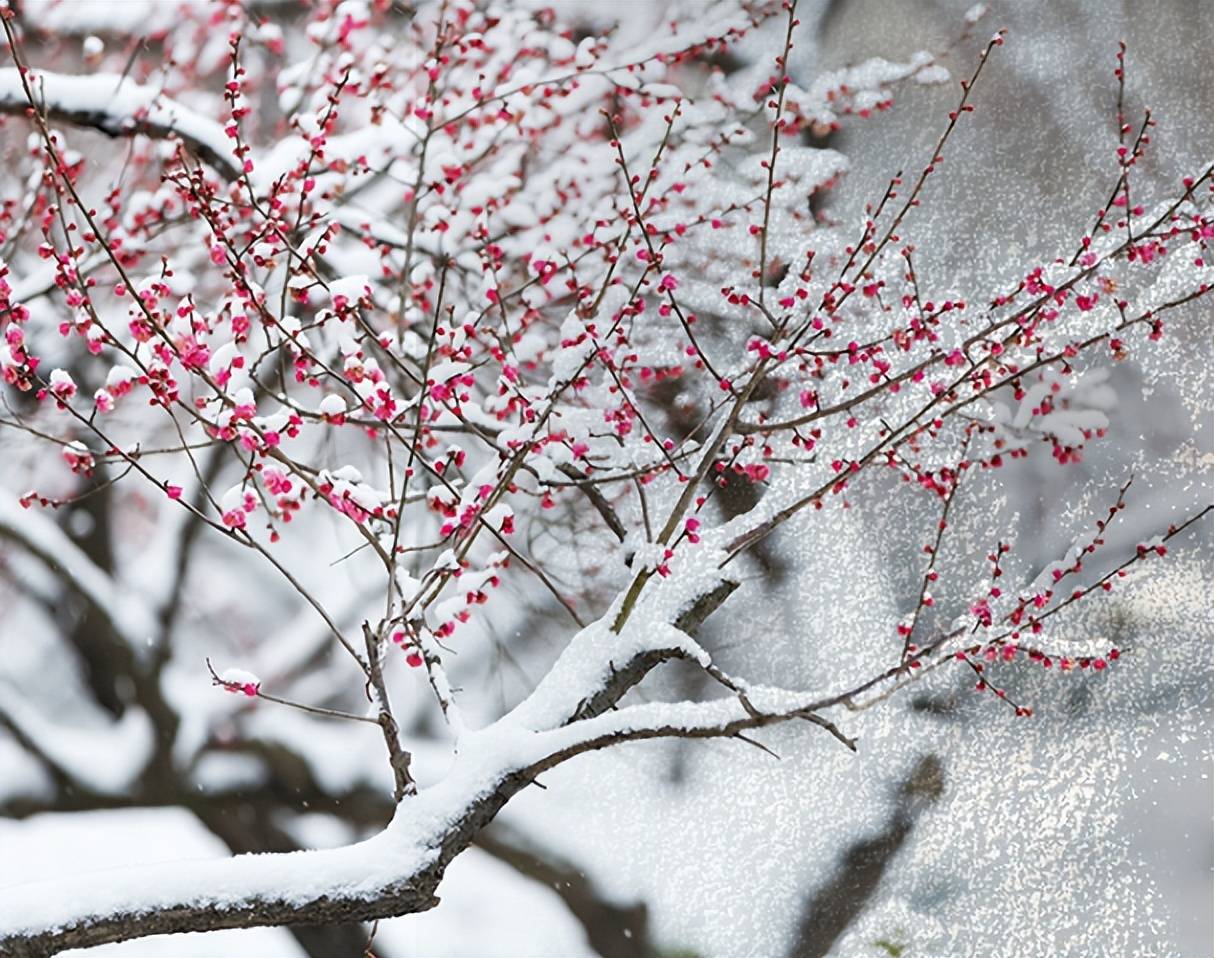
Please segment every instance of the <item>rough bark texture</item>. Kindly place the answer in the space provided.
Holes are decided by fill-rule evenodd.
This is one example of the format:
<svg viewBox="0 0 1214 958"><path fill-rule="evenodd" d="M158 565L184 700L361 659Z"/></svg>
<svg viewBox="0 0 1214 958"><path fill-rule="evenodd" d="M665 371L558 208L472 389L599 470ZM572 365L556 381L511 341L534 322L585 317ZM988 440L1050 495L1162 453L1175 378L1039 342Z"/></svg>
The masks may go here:
<svg viewBox="0 0 1214 958"><path fill-rule="evenodd" d="M202 823L236 854L254 852L286 852L298 850L298 844L272 820L272 810L262 805L234 801L194 811ZM335 958L346 955L357 958L365 947L369 933L360 922L338 924L296 925L288 930L310 958Z"/></svg>

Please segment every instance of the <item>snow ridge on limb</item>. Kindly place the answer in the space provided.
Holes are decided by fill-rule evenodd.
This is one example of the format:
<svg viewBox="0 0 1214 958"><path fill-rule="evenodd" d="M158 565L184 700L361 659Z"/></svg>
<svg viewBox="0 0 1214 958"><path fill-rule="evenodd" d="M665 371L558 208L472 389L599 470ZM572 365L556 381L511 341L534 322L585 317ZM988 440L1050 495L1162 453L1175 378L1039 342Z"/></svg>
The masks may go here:
<svg viewBox="0 0 1214 958"><path fill-rule="evenodd" d="M420 912L437 904L434 894L445 868L512 797L546 768L597 746L588 736L599 728L583 724L608 710L630 687L663 660L679 657L707 660L689 636L670 627L649 629L650 641L637 641L638 627L617 641L634 643L633 657L623 669L608 670L580 691L563 738L551 738L523 727L513 712L484 730L464 733L452 771L435 786L405 797L386 830L364 842L334 850L243 856L219 861L142 866L10 889L2 896L4 914L22 916L8 924L0 950L17 958L50 954L70 947L86 947L127 938L133 920L145 935L268 925L371 919ZM717 585L678 610L677 623L693 629L734 590ZM566 685L552 682L541 693L549 714L558 714ZM605 629L606 618L578 634L588 644ZM680 602L668 595L662 605Z"/></svg>
<svg viewBox="0 0 1214 958"><path fill-rule="evenodd" d="M25 79L45 115L51 120L94 129L111 137L122 137L139 134L158 139L176 138L191 152L229 180L238 178L243 170L232 154L222 126L148 86L139 84L119 74L92 74L75 76L39 70L27 72ZM0 69L0 113L24 116L30 107L19 68Z"/></svg>

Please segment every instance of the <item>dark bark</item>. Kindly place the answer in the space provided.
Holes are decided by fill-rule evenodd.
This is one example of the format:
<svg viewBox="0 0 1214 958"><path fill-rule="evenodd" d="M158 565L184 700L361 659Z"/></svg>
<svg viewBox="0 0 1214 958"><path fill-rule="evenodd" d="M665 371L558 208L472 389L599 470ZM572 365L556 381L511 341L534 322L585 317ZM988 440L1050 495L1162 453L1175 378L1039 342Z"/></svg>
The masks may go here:
<svg viewBox="0 0 1214 958"><path fill-rule="evenodd" d="M836 941L874 899L886 870L909 837L921 813L939 798L944 788L943 770L939 759L932 754L921 759L899 788L898 804L884 827L874 835L857 843L847 850L836 874L810 897L806 903L790 958L820 958L828 954Z"/></svg>
<svg viewBox="0 0 1214 958"><path fill-rule="evenodd" d="M234 800L220 805L204 805L193 809L200 821L235 853L288 852L298 850L300 846L274 822L271 809L254 801ZM310 958L361 958L369 936L369 929L360 922L290 926L288 930Z"/></svg>
<svg viewBox="0 0 1214 958"><path fill-rule="evenodd" d="M376 890L338 888L308 901L290 900L280 889L264 890L220 908L203 896L147 911L116 909L104 914L83 915L71 926L45 929L31 934L16 933L0 938L0 953L9 958L40 958L65 950L154 935L264 926L338 925L422 912L437 905L436 891L449 863L466 849L513 796L534 782L535 776L570 756L560 753L530 767L503 772L496 783L461 809L453 808L451 822L431 861L411 873L387 880ZM567 721L595 717L611 708L656 665L680 654L675 650L637 656L606 681L605 690L584 700ZM725 582L693 603L676 618L676 626L691 633L734 592L737 583ZM596 749L610 743L590 744Z"/></svg>
<svg viewBox="0 0 1214 958"><path fill-rule="evenodd" d="M482 831L476 840L477 846L526 876L556 892L574 917L581 923L591 948L603 958L652 958L658 954L650 939L647 907L643 901L619 904L607 900L583 871L549 851L539 851L511 830L498 823Z"/></svg>
<svg viewBox="0 0 1214 958"><path fill-rule="evenodd" d="M567 724L585 718L600 715L615 704L653 669L662 663L681 656L680 651L673 649L660 649L647 652L619 665L601 688L583 702L569 719ZM738 583L727 581L703 596L679 615L674 623L675 627L691 636L697 631L708 616L715 612L738 587Z"/></svg>

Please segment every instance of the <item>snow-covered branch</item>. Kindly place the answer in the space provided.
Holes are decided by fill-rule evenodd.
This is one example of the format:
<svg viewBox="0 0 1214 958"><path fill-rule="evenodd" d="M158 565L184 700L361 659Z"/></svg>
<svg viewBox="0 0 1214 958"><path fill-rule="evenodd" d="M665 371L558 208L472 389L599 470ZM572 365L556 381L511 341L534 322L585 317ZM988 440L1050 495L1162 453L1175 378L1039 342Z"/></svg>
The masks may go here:
<svg viewBox="0 0 1214 958"><path fill-rule="evenodd" d="M1184 505L1145 542L1114 541L1129 483L1108 511L1079 495L1075 545L1045 568L1012 554L998 478L1030 456L1069 469L1118 428L1117 392L1104 365L1158 355L1189 363L1180 340L1212 291L1214 165L1196 170L1147 201L1135 166L1150 144L1148 116L1134 140L1120 115L1114 190L1092 227L1059 249L1033 250L990 283L968 264L928 288L916 235L943 169L952 167L1005 34L983 41L930 146L850 223L823 217L819 201L850 169L843 154L811 144L886 107L895 84L948 79L929 52L812 76L794 0L677 0L623 16L466 0L418 3L407 19L394 5L348 2L313 5L288 27L223 4L188 38L165 27L163 64L127 61L94 36L78 50L89 73L4 20L14 67L0 70L12 192L0 206L0 434L21 504L0 489L0 537L20 547L0 559L0 577L18 583L42 565L88 608L72 643L90 649L91 630L128 650L77 732L49 718L18 681L0 682L0 724L57 782L110 802L183 803L214 823L213 800L253 781L267 822L289 804L279 770L328 813L356 788L382 791L346 841L395 810L378 836L344 848L132 869L0 893L0 953L32 956L157 933L370 920L433 908L445 868L540 773L594 750L647 739L734 738L781 723L808 722L856 751L853 714L946 669L1030 717L1006 671L1038 665L1105 672L1121 653L1104 639L1066 644L1054 632L1079 606L1112 590L1211 511ZM767 590L789 582L828 655L810 690L729 657L765 654ZM355 728L376 746L377 765L325 766L320 722ZM121 172L80 150L71 125L126 139ZM914 596L876 580L877 553L914 558ZM796 530L782 584L755 553ZM740 644L699 632L720 608L752 633ZM55 672L65 702L78 682L70 662ZM702 683L673 693L662 679L676 671ZM92 749L124 755L104 771L87 761ZM67 533L39 508L68 508ZM481 695L483 679L501 682L496 706Z"/></svg>
<svg viewBox="0 0 1214 958"><path fill-rule="evenodd" d="M241 176L242 168L233 155L221 125L168 97L153 87L139 84L120 74L93 73L75 76L45 71L27 71L23 76L19 68L0 68L0 113L23 116L31 110L30 100L51 122L62 122L95 130L113 138L141 135L160 140L176 139L194 156L208 164L229 180Z"/></svg>

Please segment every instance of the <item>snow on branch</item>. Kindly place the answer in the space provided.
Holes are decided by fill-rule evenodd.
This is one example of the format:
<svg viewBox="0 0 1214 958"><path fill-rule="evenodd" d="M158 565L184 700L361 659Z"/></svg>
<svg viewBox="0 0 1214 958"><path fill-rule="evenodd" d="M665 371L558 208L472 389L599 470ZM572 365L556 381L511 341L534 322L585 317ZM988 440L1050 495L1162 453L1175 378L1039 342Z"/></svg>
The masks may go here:
<svg viewBox="0 0 1214 958"><path fill-rule="evenodd" d="M359 845L324 851L241 856L237 858L110 870L101 875L30 884L4 893L5 928L0 934L0 951L14 958L36 958L68 948L91 946L124 938L130 922L138 923L145 935L210 930L258 925L367 920L391 913L403 914L427 909L436 903L433 893L440 875L438 851L417 847L390 829Z"/></svg>
<svg viewBox="0 0 1214 958"><path fill-rule="evenodd" d="M201 115L149 86L141 85L119 74L95 73L75 76L39 70L26 72L24 79L19 68L0 68L0 114L25 115L31 108L30 93L36 106L49 120L94 129L111 137L142 135L157 139L177 139L192 153L230 180L240 177L242 170L230 150L230 142L220 124Z"/></svg>
<svg viewBox="0 0 1214 958"><path fill-rule="evenodd" d="M431 908L445 867L540 772L591 750L642 739L727 737L783 722L808 721L856 749L830 711L859 710L947 665L1028 716L1001 688L998 668L1059 661L1103 671L1118 651L1057 652L1054 617L1149 560L1206 512L1176 522L1094 583L1080 575L1121 503L1057 565L1016 587L1000 539L973 579L948 583L961 605L944 613L931 594L960 535L942 535L994 472L1038 448L1065 467L1112 427L1112 399L1085 366L1159 348L1167 325L1208 292L1211 169L1183 180L1150 212L1127 198L1137 144L1119 162L1118 188L1072 262L1052 249L1009 275L1008 289L923 290L910 238L974 103L970 92L1004 35L987 42L921 168L904 183L900 172L855 227L823 223L812 202L848 169L843 157L806 141L883 108L895 83L943 78L930 55L793 83L796 2L722 0L654 30L612 29L575 43L562 11L457 2L401 18L394 4L317 4L288 47L251 25L240 3L218 7L206 56L165 55L164 83L191 104L211 102L218 121L123 75L115 55L87 77L31 69L13 23L4 23L17 69L0 70L0 112L33 116L32 148L12 150L22 197L0 269L0 377L25 406L10 427L36 481L62 488L103 464L113 484L136 472L139 491L112 495L113 528L128 544L172 514L222 547L197 576L179 552L177 589L192 614L155 618L49 519L0 496L0 532L55 572L136 650L159 640L154 687L211 694L203 664L216 659L214 724L140 704L174 740L159 750L190 766L222 724L254 735L272 707L380 725L393 775L392 820L376 838L343 849L139 868L4 891L0 952L24 957L158 933L383 918ZM869 542L836 545L848 517L888 502L936 525L914 607L881 609L832 686L810 691L753 685L723 668L695 636L706 619L757 576L750 557L765 538L800 518L814 547L854 552L796 597L827 621L836 602L867 614L860 566L880 551ZM580 627L520 704L483 727L466 667L469 631L530 635L528 589ZM45 120L178 142L221 175L148 161L170 150L145 143L99 202L101 166L67 151ZM415 776L387 687L413 670L420 696L392 698L445 716L446 774ZM0 714L49 766L102 792L124 786L131 769L104 782L69 748L35 746L62 733L4 690ZM705 698L635 705L628 693L665 664L700 670L713 681ZM338 645L354 660L355 678L316 665ZM751 42L763 55L736 72L718 65ZM887 545L918 553L912 520ZM291 617L292 603L325 622L323 631ZM248 744L272 747L283 722Z"/></svg>

